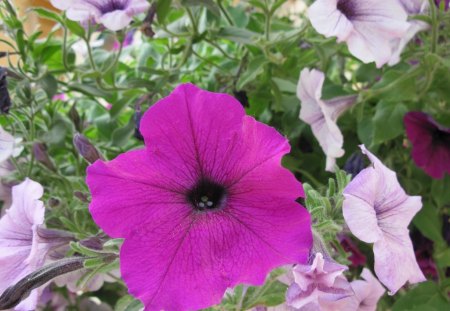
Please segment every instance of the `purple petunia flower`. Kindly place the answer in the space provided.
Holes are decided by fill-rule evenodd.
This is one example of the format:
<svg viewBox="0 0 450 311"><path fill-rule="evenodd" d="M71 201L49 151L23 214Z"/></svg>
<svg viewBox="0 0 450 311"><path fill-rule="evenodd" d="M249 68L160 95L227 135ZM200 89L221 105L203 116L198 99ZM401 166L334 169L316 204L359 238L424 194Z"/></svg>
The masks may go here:
<svg viewBox="0 0 450 311"><path fill-rule="evenodd" d="M322 89L325 78L324 73L318 70L305 68L301 72L297 90L297 96L301 102L300 119L310 125L314 135L318 141L324 152L327 157L326 162L326 170L332 172L337 158L342 157L345 153L342 148L343 144L343 137L341 132L337 125L337 120L339 116L356 103L357 95L352 95L339 97L329 100L322 100Z"/></svg>
<svg viewBox="0 0 450 311"><path fill-rule="evenodd" d="M220 301L227 287L232 287L240 283L259 285L263 283L268 272L275 267L290 263L303 263L307 260L312 241L310 217L307 211L294 200L304 194L302 186L289 171L283 168L280 163L282 156L290 151L288 141L274 129L247 116L241 104L231 96L204 91L191 84L184 84L176 88L171 94L154 105L145 113L141 121L140 130L145 141L145 149L130 151L109 162L97 161L87 169L87 182L92 194L90 211L96 223L109 235L116 238L126 238L120 252L121 273L131 293L142 301L148 310L195 310L207 307Z"/></svg>
<svg viewBox="0 0 450 311"><path fill-rule="evenodd" d="M52 230L47 229L43 226L45 209L43 202L39 200L43 194L43 189L40 184L27 178L24 182L12 188L12 204L5 214L0 220L0 295L6 289L17 282L28 274L43 266L49 251L62 245L68 242L69 236ZM40 294L44 288L32 290L30 295L13 309L23 311L34 310L38 303Z"/></svg>
<svg viewBox="0 0 450 311"><path fill-rule="evenodd" d="M367 243L374 243L375 272L381 282L389 288L391 295L396 292L407 282L411 283L424 282L425 278L417 263L409 233L408 226L414 216L422 208L421 197L417 196L408 196L401 187L394 172L382 164L380 160L367 150L364 145L360 145L362 152L368 156L373 165L359 173L344 190L343 216L352 233L359 239Z"/></svg>
<svg viewBox="0 0 450 311"><path fill-rule="evenodd" d="M145 12L150 6L146 0L63 0L51 0L52 5L58 9L66 11L67 17L72 20L86 23L92 20L96 23L102 24L107 28L113 31L121 30L122 29L129 25L135 15Z"/></svg>
<svg viewBox="0 0 450 311"><path fill-rule="evenodd" d="M392 40L403 38L411 25L407 21L407 13L401 4L395 0L316 0L308 10L308 16L313 26L319 33L329 37L336 36L338 41L347 43L350 53L365 63L375 62L377 67L381 67L391 59L393 51L391 45Z"/></svg>
<svg viewBox="0 0 450 311"><path fill-rule="evenodd" d="M422 112L417 111L413 112L409 112L405 115L404 120L407 135L413 146L411 154L413 159L417 166L421 168L434 179L440 179L444 177L446 173L450 175L450 128L447 128L440 125L429 115Z"/></svg>
<svg viewBox="0 0 450 311"><path fill-rule="evenodd" d="M317 310L328 311L336 310L336 302L353 294L350 285L342 273L348 268L329 260L324 259L322 253L317 253L311 265L297 265L293 270L295 282L289 288L286 295L286 304L296 310Z"/></svg>

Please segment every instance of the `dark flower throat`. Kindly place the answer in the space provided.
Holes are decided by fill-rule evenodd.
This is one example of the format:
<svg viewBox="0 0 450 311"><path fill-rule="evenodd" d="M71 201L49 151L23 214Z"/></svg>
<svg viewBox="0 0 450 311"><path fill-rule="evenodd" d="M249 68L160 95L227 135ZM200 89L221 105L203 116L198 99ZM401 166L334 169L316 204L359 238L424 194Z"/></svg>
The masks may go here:
<svg viewBox="0 0 450 311"><path fill-rule="evenodd" d="M187 199L192 205L195 210L202 211L207 211L219 209L224 205L226 197L226 188L214 182L207 179L201 179L187 194Z"/></svg>
<svg viewBox="0 0 450 311"><path fill-rule="evenodd" d="M355 11L356 1L354 0L338 0L337 7L338 10L346 17L350 20L354 17L355 17L356 12Z"/></svg>

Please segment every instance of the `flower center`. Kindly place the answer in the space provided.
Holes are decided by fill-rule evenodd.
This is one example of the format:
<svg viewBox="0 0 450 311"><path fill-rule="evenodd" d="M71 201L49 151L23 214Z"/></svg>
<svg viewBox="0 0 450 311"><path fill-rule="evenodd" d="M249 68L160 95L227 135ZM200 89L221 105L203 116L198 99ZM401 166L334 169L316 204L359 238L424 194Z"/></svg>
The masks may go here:
<svg viewBox="0 0 450 311"><path fill-rule="evenodd" d="M86 1L89 2L94 6L98 8L102 14L104 14L118 10L124 10L127 8L129 0L90 0Z"/></svg>
<svg viewBox="0 0 450 311"><path fill-rule="evenodd" d="M353 0L338 0L337 7L338 10L345 16L350 20L354 17L356 16L355 7L355 1Z"/></svg>
<svg viewBox="0 0 450 311"><path fill-rule="evenodd" d="M218 184L207 179L201 179L193 188L193 189L188 192L187 197L188 201L192 204L193 208L199 211L205 211L217 209L221 208L224 204L226 197L226 189L222 186Z"/></svg>

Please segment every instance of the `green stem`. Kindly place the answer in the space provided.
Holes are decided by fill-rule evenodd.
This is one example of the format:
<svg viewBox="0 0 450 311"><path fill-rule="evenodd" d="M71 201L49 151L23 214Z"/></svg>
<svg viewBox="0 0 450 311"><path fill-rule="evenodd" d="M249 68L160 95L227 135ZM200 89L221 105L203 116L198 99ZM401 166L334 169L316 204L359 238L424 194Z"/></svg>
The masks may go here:
<svg viewBox="0 0 450 311"><path fill-rule="evenodd" d="M265 36L267 41L270 41L270 36L271 18L271 11L269 7L269 3L268 0L265 0L266 8L266 13L265 30Z"/></svg>
<svg viewBox="0 0 450 311"><path fill-rule="evenodd" d="M188 16L190 20L192 25L194 37L195 36L198 34L197 24L193 14L191 10L189 9L191 8L186 7L186 10L188 14Z"/></svg>
<svg viewBox="0 0 450 311"><path fill-rule="evenodd" d="M217 2L220 10L225 17L225 18L230 25L233 26L234 26L234 22L233 21L226 10L223 5L222 0L218 0Z"/></svg>
<svg viewBox="0 0 450 311"><path fill-rule="evenodd" d="M316 188L320 188L324 186L324 185L308 172L304 170L298 168L293 171L295 171L305 176L309 181L313 183Z"/></svg>
<svg viewBox="0 0 450 311"><path fill-rule="evenodd" d="M439 25L437 8L433 0L429 0L429 4L431 13L432 25L432 38L431 53L435 53L437 49L439 32Z"/></svg>

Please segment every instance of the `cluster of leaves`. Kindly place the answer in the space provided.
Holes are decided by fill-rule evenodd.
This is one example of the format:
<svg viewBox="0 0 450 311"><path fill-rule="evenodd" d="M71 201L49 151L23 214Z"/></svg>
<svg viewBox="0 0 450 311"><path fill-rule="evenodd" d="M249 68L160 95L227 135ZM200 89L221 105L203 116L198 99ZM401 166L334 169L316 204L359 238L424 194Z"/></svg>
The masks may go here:
<svg viewBox="0 0 450 311"><path fill-rule="evenodd" d="M24 28L25 17L19 15L8 1L0 2L0 17L11 40L0 40L18 57L9 59L9 88L13 104L9 114L0 117L0 124L9 132L24 139L25 151L15 160L16 173L12 178L17 181L29 176L46 186L47 226L74 232L79 240L88 239L100 234L88 212L89 195L84 181L87 164L78 153L72 142L75 133L82 132L108 160L125 151L143 146L136 134L140 113L167 94L179 83L192 82L206 89L234 94L246 108L247 113L276 128L290 139L292 153L284 159L284 165L313 187L305 184L306 204L316 219L315 228L321 236L337 245L336 235L343 227L341 212L342 190L349 180L342 171L338 171L337 183L331 178L327 187L321 182L331 177L324 170L325 158L309 127L298 119L299 101L296 96L296 86L301 69L307 67L318 68L327 74L323 95L325 99L341 95L359 93L358 104L339 120L344 135L346 155L337 161L340 167L362 142L396 171L408 193L422 195L424 207L414 221L415 229L433 242L432 256L438 271L438 280L422 284L399 299L393 309L410 310L414 304L437 302L435 289L445 292L449 285L445 270L450 266L450 250L442 232L448 232L448 215L450 178L433 181L413 164L406 145L402 118L407 111L420 110L430 113L443 125L450 126L450 60L450 14L433 8L431 15L416 17L429 23L430 29L421 33L403 54L403 61L394 67L376 68L374 64L362 64L349 53L346 46L318 35L310 25L304 13L298 13L296 24L288 17L280 15L280 8L287 0L256 0L242 1L220 0L157 0L152 3L151 13L144 19L137 19L129 28L116 33L101 31L92 25L87 29L68 19L62 14L42 8L31 8L28 13L53 22L55 26L50 33L35 32L27 33ZM219 308L231 309L252 307L258 304L275 304L284 293L283 283L269 281L270 290L239 287ZM112 304L127 292L123 285L107 285L97 296ZM126 295L117 302L117 310L134 310L141 306ZM124 46L125 35L133 29L138 29L139 44ZM111 268L110 262L89 262L93 272ZM74 242L72 248L74 252L91 255L91 251ZM32 152L37 143L45 147L42 153ZM67 100L55 100L55 94L67 94ZM383 302L387 308L395 302L391 297ZM112 42L118 42L119 48L111 49ZM344 251L339 258L346 260ZM276 297L266 296L278 292ZM95 42L105 43L99 47Z"/></svg>

